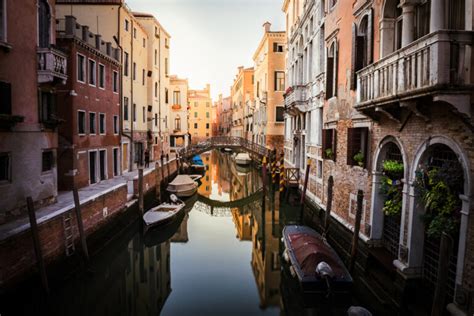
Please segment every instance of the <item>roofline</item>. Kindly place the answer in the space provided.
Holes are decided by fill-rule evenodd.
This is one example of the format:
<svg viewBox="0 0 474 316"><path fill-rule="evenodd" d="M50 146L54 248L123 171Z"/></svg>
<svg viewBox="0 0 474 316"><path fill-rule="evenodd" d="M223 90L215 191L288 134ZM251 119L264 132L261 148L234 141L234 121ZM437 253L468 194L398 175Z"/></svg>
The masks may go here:
<svg viewBox="0 0 474 316"><path fill-rule="evenodd" d="M162 25L154 15L148 13L136 12L132 12L132 15L138 19L142 18L143 19L153 19L154 21L166 35L170 38L171 38L171 36Z"/></svg>

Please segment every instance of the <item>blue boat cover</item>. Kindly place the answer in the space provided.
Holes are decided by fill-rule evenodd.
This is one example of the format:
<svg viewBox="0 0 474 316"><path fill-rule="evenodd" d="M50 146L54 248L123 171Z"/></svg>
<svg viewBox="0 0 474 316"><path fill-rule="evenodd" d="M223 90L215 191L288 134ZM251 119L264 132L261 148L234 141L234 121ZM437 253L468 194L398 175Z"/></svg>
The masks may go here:
<svg viewBox="0 0 474 316"><path fill-rule="evenodd" d="M204 165L203 161L199 155L197 155L193 157L192 160L192 164L199 165Z"/></svg>

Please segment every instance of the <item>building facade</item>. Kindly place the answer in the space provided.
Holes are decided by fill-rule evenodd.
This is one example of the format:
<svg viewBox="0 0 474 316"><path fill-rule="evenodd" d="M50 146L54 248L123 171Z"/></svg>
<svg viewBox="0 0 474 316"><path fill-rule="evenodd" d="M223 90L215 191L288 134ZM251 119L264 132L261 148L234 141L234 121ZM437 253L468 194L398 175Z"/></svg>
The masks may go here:
<svg viewBox="0 0 474 316"><path fill-rule="evenodd" d="M189 142L189 131L188 124L189 116L188 93L188 80L180 78L175 75L170 76L170 82L169 91L171 99L170 124L171 124L170 129L172 132L170 136L170 144L171 150L176 150L188 146Z"/></svg>
<svg viewBox="0 0 474 316"><path fill-rule="evenodd" d="M264 34L258 47L253 56L254 64L254 105L252 109L253 115L251 115L253 122L252 135L251 140L265 147L282 151L284 139L284 100L283 95L285 91L285 79L286 35L284 31L271 31L271 24L267 22L263 25L264 29Z"/></svg>
<svg viewBox="0 0 474 316"><path fill-rule="evenodd" d="M223 97L221 93L217 102L216 103L216 112L217 128L216 132L218 136L230 136L231 132L232 122L232 102L231 97Z"/></svg>
<svg viewBox="0 0 474 316"><path fill-rule="evenodd" d="M238 68L238 72L231 88L232 110L232 121L231 136L243 137L247 139L252 134L251 129L252 116L253 114L251 110L253 106L253 100L254 96L253 92L254 78L254 68L245 68L242 66Z"/></svg>
<svg viewBox="0 0 474 316"><path fill-rule="evenodd" d="M60 86L61 90L72 91L58 96L57 101L65 106L58 107L58 117L65 122L59 126L58 169L58 190L71 190L75 188L81 188L121 174L120 159L120 99L119 95L120 69L120 50L109 42L103 42L100 35L89 32L88 27L78 24L74 16L68 16L63 20L58 20L57 27L57 46L68 55L68 80L64 86Z"/></svg>
<svg viewBox="0 0 474 316"><path fill-rule="evenodd" d="M54 47L56 43L55 1L37 0L39 1L2 1L0 15L1 20L0 37L0 192L3 197L0 202L0 223L4 223L24 214L26 210L26 198L31 197L36 207L55 202L57 195L57 150L58 146L57 127L60 122L57 116L56 96L65 93L56 87L67 80L67 56ZM29 32L15 32L17 25L20 25Z"/></svg>
<svg viewBox="0 0 474 316"><path fill-rule="evenodd" d="M208 83L205 88L201 90L188 89L189 117L188 123L191 140L193 144L203 141L212 136L211 116L212 118L212 101L210 93L210 86Z"/></svg>
<svg viewBox="0 0 474 316"><path fill-rule="evenodd" d="M343 256L348 256L356 218L357 194L363 194L359 239L363 249L359 255L358 273L372 289L377 289L378 300L407 313L430 314L435 310L455 315L470 315L474 309L473 282L474 251L470 245L474 239L474 223L471 215L472 139L472 54L472 1L356 1L352 4L345 1L287 1L282 6L287 17L288 51L287 73L289 84L286 92L285 163L304 171L308 157L311 168L308 198L324 211L330 208L333 226L331 242ZM308 115L308 106L315 106L317 116ZM319 31L321 40L311 42L311 35ZM447 270L437 272L442 260L446 260ZM318 128L313 135L312 128L316 121ZM332 192L332 199L327 198L329 186ZM446 242L450 251L442 251ZM377 277L381 272L387 279ZM313 65L311 74L308 64Z"/></svg>

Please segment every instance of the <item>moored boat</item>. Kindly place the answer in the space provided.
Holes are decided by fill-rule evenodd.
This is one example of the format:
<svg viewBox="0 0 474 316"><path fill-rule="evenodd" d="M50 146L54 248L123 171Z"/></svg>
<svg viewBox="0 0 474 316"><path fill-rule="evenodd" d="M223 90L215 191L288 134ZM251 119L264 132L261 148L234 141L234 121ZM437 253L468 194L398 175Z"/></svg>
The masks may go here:
<svg viewBox="0 0 474 316"><path fill-rule="evenodd" d="M337 254L322 236L312 229L306 226L290 225L283 228L283 241L285 245L284 255L284 259L290 263L290 269L291 273L298 281L303 292L306 296L310 295L314 298L324 299L330 296L334 296L341 299L349 299L353 280L350 274Z"/></svg>
<svg viewBox="0 0 474 316"><path fill-rule="evenodd" d="M151 227L164 224L169 222L174 219L179 212L184 208L185 204L184 202L180 200L175 196L171 194L172 203L163 203L153 208L148 211L143 215L143 219L145 223L148 227Z"/></svg>
<svg viewBox="0 0 474 316"><path fill-rule="evenodd" d="M188 175L177 175L172 182L170 182L166 190L171 194L175 194L179 197L187 197L191 196L196 193L198 185L199 184Z"/></svg>
<svg viewBox="0 0 474 316"><path fill-rule="evenodd" d="M206 169L206 167L202 159L199 155L197 155L193 157L191 163L191 168L195 171L202 171Z"/></svg>
<svg viewBox="0 0 474 316"><path fill-rule="evenodd" d="M247 153L240 153L236 155L235 158L236 163L240 165L249 165L252 160L249 154Z"/></svg>

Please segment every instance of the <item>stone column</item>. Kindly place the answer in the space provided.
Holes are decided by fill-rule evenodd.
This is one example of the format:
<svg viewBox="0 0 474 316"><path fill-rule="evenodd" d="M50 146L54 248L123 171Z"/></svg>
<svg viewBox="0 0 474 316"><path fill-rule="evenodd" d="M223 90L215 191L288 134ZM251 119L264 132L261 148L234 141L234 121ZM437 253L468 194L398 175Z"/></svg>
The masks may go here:
<svg viewBox="0 0 474 316"><path fill-rule="evenodd" d="M402 5L402 18L403 16L402 25L402 41L401 46L404 47L413 42L414 38L414 27L415 9L413 4L411 3L407 2Z"/></svg>
<svg viewBox="0 0 474 316"><path fill-rule="evenodd" d="M430 17L430 33L435 32L444 28L444 17L445 13L444 2L443 0L431 0Z"/></svg>

